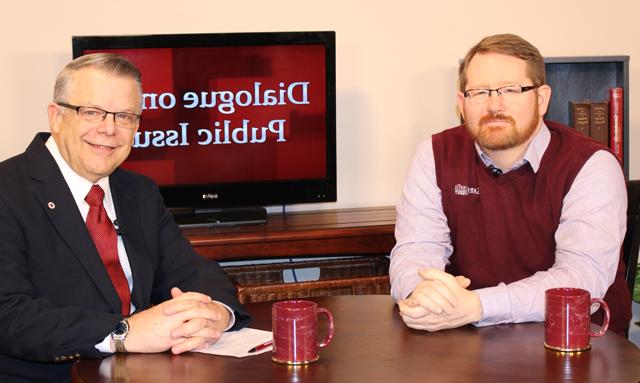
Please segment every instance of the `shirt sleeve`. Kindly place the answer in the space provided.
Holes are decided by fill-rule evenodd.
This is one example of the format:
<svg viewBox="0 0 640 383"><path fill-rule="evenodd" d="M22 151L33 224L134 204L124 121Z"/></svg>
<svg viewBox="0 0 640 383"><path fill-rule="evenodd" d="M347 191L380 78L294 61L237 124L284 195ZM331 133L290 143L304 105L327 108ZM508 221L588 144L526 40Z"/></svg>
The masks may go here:
<svg viewBox="0 0 640 383"><path fill-rule="evenodd" d="M441 191L437 185L433 152L431 138L422 143L419 147L408 171L404 186L401 200L397 206L397 214L395 232L396 244L391 253L390 271L391 295L396 301L405 299L415 288L421 279L418 273L418 269L431 268L444 269L453 250L450 238L450 230L442 208Z"/></svg>
<svg viewBox="0 0 640 383"><path fill-rule="evenodd" d="M606 151L597 151L585 164L576 177L568 193L564 198L559 225L555 235L556 247L554 264L549 270L537 272L530 277L511 283L475 290L481 301L483 309L483 317L476 325L480 326L511 322L544 321L544 292L548 288L568 286L582 288L588 290L592 297L603 297L614 280L620 256L620 251L625 233L627 204L625 180L619 164L613 155Z"/></svg>

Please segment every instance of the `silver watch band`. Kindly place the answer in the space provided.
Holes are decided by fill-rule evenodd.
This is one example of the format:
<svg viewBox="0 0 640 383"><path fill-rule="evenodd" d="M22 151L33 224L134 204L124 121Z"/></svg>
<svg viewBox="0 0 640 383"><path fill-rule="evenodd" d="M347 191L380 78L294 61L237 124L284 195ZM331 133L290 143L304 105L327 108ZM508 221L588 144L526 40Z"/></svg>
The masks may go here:
<svg viewBox="0 0 640 383"><path fill-rule="evenodd" d="M129 332L129 325L126 318L119 323L115 330L111 333L111 337L114 343L116 353L126 353L127 351L125 347L125 340Z"/></svg>

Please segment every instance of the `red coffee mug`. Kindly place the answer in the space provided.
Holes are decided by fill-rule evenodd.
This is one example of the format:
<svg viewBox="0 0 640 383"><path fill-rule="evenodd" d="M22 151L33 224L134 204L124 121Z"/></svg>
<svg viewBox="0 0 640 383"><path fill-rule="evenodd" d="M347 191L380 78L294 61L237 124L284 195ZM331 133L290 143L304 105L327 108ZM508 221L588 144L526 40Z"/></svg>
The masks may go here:
<svg viewBox="0 0 640 383"><path fill-rule="evenodd" d="M297 365L310 363L319 360L318 349L324 347L329 344L333 336L333 318L330 312L324 308L319 308L315 302L302 300L293 300L273 303L272 310L273 350L272 361L293 365ZM317 314L322 314L326 316L328 323L328 330L325 339L319 344L317 338Z"/></svg>
<svg viewBox="0 0 640 383"><path fill-rule="evenodd" d="M605 301L599 298L590 299L590 294L587 290L576 288L554 288L545 291L545 347L563 352L584 351L591 348L590 337L598 337L604 335L609 326L610 316L609 308ZM590 332L591 303L599 303L605 311L605 320L599 332Z"/></svg>

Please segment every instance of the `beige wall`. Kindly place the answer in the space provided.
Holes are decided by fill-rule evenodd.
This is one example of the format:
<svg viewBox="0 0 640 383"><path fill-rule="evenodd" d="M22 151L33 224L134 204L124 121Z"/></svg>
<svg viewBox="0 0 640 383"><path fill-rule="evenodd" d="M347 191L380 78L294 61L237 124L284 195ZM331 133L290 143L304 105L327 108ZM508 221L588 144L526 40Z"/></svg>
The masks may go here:
<svg viewBox="0 0 640 383"><path fill-rule="evenodd" d="M394 204L398 200L406 169L418 142L429 135L451 126L457 122L455 103L456 64L470 46L485 35L506 32L520 34L538 47L545 56L599 55L630 55L630 177L640 178L640 115L636 112L640 102L637 91L640 87L639 3L634 0L596 0L486 1L360 1L338 0L308 1L291 0L251 1L108 1L45 1L23 0L3 4L0 23L4 46L0 51L0 106L3 118L0 160L22 152L35 132L48 130L45 113L46 103L50 101L54 76L71 57L71 35L80 35L312 30L336 30L337 40L338 204L323 204L322 208Z"/></svg>

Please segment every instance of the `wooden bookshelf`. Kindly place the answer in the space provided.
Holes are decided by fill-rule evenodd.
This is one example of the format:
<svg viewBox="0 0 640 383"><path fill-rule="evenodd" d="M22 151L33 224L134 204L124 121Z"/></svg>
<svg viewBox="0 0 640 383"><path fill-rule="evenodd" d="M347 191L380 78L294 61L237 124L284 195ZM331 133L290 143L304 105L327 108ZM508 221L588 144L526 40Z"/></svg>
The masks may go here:
<svg viewBox="0 0 640 383"><path fill-rule="evenodd" d="M580 101L584 100L599 101L609 101L609 88L620 87L624 89L623 140L624 170L625 178L629 180L629 56L581 56L577 57L545 57L545 64L547 83L552 87L552 94L548 111L544 118L569 125L569 101Z"/></svg>

